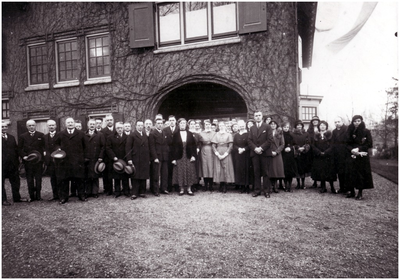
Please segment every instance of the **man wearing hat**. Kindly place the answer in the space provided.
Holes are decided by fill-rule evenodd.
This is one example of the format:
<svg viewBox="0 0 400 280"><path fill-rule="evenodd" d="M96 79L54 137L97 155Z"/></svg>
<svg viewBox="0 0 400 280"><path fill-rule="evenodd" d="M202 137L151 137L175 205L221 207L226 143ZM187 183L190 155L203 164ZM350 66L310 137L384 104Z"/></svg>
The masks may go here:
<svg viewBox="0 0 400 280"><path fill-rule="evenodd" d="M167 137L162 129L163 125L163 119L156 119L155 121L156 127L151 131L149 139L150 157L150 180L151 188L156 196L159 196L159 192L160 193L168 194L167 187L168 189L168 174L169 152L169 147L167 141ZM159 181L161 179L161 187Z"/></svg>
<svg viewBox="0 0 400 280"><path fill-rule="evenodd" d="M27 201L26 199L22 199L19 192L20 186L20 180L18 172L19 160L18 151L18 147L15 139L12 135L7 133L8 129L8 125L2 120L2 205L12 205L8 202L5 188L5 179L9 178L11 186L13 201L18 202Z"/></svg>
<svg viewBox="0 0 400 280"><path fill-rule="evenodd" d="M87 157L85 153L87 145L84 132L80 131L75 128L75 122L73 118L69 117L66 120L66 129L60 132L55 141L57 148L63 150L66 154L65 158L61 159L57 169L57 176L59 187L59 192L60 204L64 204L68 201L69 187L69 182L73 180L76 182L77 186L79 200L86 201L83 182L85 177L85 160Z"/></svg>
<svg viewBox="0 0 400 280"><path fill-rule="evenodd" d="M52 192L53 196L48 200L50 201L59 200L58 191L56 172L56 160L52 160L54 159L50 155L57 149L55 142L56 138L58 137L58 133L56 132L56 128L57 126L55 121L53 120L48 120L47 125L49 133L44 136L45 142L45 163L47 167L47 173L50 177L50 184L51 182Z"/></svg>
<svg viewBox="0 0 400 280"><path fill-rule="evenodd" d="M272 157L271 145L272 141L274 141L271 127L263 121L263 116L261 111L256 111L254 114L254 118L256 123L250 129L248 140L250 151L250 156L252 160L254 171L254 190L253 197L259 196L263 191L266 198L270 198L270 189L271 185L269 176L268 175L268 161L267 156ZM263 184L261 187L261 176L263 179Z"/></svg>
<svg viewBox="0 0 400 280"><path fill-rule="evenodd" d="M176 127L176 120L175 116L171 115L168 117L169 126L164 128L163 130L165 134L166 138L169 148L169 158L171 158L171 150L173 135L175 133L180 130ZM168 191L172 193L173 186L172 182L173 170L173 166L171 162L172 161L169 161L168 166Z"/></svg>
<svg viewBox="0 0 400 280"><path fill-rule="evenodd" d="M108 158L113 161L113 168L112 177L114 180L115 198L121 197L121 180L123 192L125 196L129 196L129 178L124 169L126 165L125 148L128 137L124 132L124 126L122 122L117 122L115 126L116 133L108 137L106 141L106 151Z"/></svg>
<svg viewBox="0 0 400 280"><path fill-rule="evenodd" d="M105 142L104 135L96 130L96 122L94 119L90 119L87 124L88 125L88 129L85 134L86 141L88 144L86 148L86 152L87 160L85 163L85 193L86 197L92 197L97 198L99 190L99 174L96 163L99 162L103 162L104 155L105 151Z"/></svg>
<svg viewBox="0 0 400 280"><path fill-rule="evenodd" d="M148 138L143 128L143 121L136 121L136 129L128 138L126 142L126 146L125 150L126 154L126 158L129 165L133 165L136 169L135 174L131 177L132 181L132 195L131 199L135 199L139 196L141 197L145 197L146 187L146 180L149 179L150 173L150 155Z"/></svg>
<svg viewBox="0 0 400 280"><path fill-rule="evenodd" d="M106 169L103 172L103 179L104 193L108 195L112 195L113 194L112 190L113 188L112 184L113 164L113 160L109 158L108 157L106 152L105 156L104 161L106 165ZM106 127L101 130L104 136L105 141L107 141L107 138L115 133L114 124L114 120L113 116L110 114L105 117Z"/></svg>
<svg viewBox="0 0 400 280"><path fill-rule="evenodd" d="M20 135L18 143L19 152L25 166L27 182L28 186L28 190L31 201L37 200L41 200L42 177L43 169L43 163L42 156L44 152L45 147L44 134L40 132L36 131L36 122L33 120L29 120L25 123L29 131Z"/></svg>

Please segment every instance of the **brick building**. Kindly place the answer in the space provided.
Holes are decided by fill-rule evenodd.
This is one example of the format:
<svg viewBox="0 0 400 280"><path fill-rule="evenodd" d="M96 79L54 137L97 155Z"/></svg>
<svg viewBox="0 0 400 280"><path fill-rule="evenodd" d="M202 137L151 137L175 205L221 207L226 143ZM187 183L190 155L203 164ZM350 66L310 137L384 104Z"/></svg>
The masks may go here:
<svg viewBox="0 0 400 280"><path fill-rule="evenodd" d="M40 131L47 132L45 122L50 118L55 119L63 129L65 117L71 116L82 120L85 129L87 118L113 113L116 120L135 122L140 119L153 118L159 112L165 117L171 114L181 117L194 118L248 118L257 108L277 119L294 121L299 115L301 68L311 66L313 38L317 4L302 2L165 2L157 3L77 2L11 3L3 2L2 33L2 89L3 119L10 120L10 132L15 135L25 130L26 119L36 119Z"/></svg>

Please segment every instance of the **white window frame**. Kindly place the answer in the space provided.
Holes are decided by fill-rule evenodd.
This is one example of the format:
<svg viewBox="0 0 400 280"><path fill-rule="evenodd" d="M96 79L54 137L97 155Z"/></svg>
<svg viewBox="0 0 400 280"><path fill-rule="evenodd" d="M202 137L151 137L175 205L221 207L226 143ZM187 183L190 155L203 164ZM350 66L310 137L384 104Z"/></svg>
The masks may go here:
<svg viewBox="0 0 400 280"><path fill-rule="evenodd" d="M40 84L31 84L31 79L30 74L31 76L30 57L30 48L33 47L41 45L46 45L46 42L38 42L40 43L36 43L27 45L26 51L27 59L27 65L28 83L28 87L24 90L27 91L36 90L49 89L49 82ZM49 72L49 69L46 71Z"/></svg>
<svg viewBox="0 0 400 280"><path fill-rule="evenodd" d="M9 122L10 118L10 105L9 98L2 98L2 111L1 109L2 113L2 117L1 119L6 121L8 120ZM8 111L9 115L8 118L3 118L3 103L4 101L8 101Z"/></svg>
<svg viewBox="0 0 400 280"><path fill-rule="evenodd" d="M68 87L75 86L79 86L79 78L65 81L60 81L59 78L59 60L58 45L60 42L71 41L76 41L78 46L78 38L76 37L72 37L72 38L56 40L55 43L55 48L56 68L56 83L53 88ZM79 53L79 46L78 48L78 55Z"/></svg>
<svg viewBox="0 0 400 280"><path fill-rule="evenodd" d="M314 116L318 115L318 108L317 106L313 106L309 105L310 106L302 106L301 109L301 119L304 121L310 122L312 118ZM313 113L311 114L311 118L309 119L307 119L303 118L303 110L307 108L315 108L315 113Z"/></svg>
<svg viewBox="0 0 400 280"><path fill-rule="evenodd" d="M111 41L111 36L110 32L105 32L101 33L98 33L92 34L85 36L85 46L86 66L86 75L87 79L84 83L84 85L98 84L105 83L109 83L112 81L111 76L111 58L112 54ZM89 57L89 44L88 42L91 37L101 36L102 35L108 35L110 43L109 47L110 67L110 74L109 76L99 77L90 78L89 73L90 64Z"/></svg>
<svg viewBox="0 0 400 280"><path fill-rule="evenodd" d="M207 14L208 36L207 40L201 41L193 41L185 39L185 34L184 7L184 2L174 2L179 4L180 28L180 44L170 45L166 45L162 46L160 40L160 32L159 19L158 4L165 4L162 2L157 3L155 12L156 26L156 42L158 50L155 50L154 53L161 53L169 51L181 50L208 47L219 45L234 43L240 43L239 30L239 25L238 2L236 2L236 35L227 35L227 37L223 37L213 36L213 30L212 26L213 22L212 13L212 2L207 2Z"/></svg>

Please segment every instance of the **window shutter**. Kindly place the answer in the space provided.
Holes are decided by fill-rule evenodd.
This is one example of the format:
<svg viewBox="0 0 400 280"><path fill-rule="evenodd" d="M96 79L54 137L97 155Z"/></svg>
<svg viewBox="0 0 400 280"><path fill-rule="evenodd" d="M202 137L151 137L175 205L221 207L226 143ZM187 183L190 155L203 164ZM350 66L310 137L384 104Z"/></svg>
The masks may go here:
<svg viewBox="0 0 400 280"><path fill-rule="evenodd" d="M267 15L266 2L239 2L239 34L243 34L263 31L267 31Z"/></svg>
<svg viewBox="0 0 400 280"><path fill-rule="evenodd" d="M134 48L153 47L155 43L155 36L153 4L152 2L143 2L139 3L134 3L129 6L129 20L130 42L130 47Z"/></svg>

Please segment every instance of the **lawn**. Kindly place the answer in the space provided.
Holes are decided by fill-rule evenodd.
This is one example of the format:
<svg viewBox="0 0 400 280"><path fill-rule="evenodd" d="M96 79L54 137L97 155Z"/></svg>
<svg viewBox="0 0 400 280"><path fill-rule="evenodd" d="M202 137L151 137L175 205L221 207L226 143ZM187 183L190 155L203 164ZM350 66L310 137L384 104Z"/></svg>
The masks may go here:
<svg viewBox="0 0 400 280"><path fill-rule="evenodd" d="M361 278L365 277L398 278L398 189L396 184L374 174L375 189L365 191L363 202L330 193L320 194L317 189L296 190L292 193L273 194L269 200L262 196L256 198L230 190L225 194L217 192L198 192L192 197L186 195L181 197L175 193L158 197L149 195L144 199L131 200L125 197L115 198L103 195L85 203L73 198L66 205L45 201L15 204L2 207L2 277L20 278L47 277L55 278L66 277L83 278L87 277L140 278L296 278L331 278L342 277ZM50 198L49 178L45 178L42 198ZM27 188L24 180L21 193L27 198ZM8 194L11 189L6 181ZM311 181L307 180L306 185L311 186Z"/></svg>

